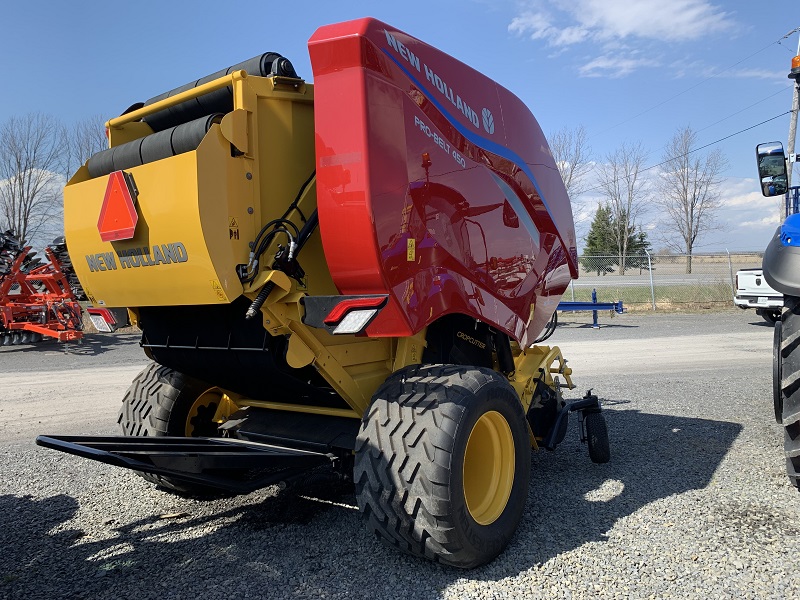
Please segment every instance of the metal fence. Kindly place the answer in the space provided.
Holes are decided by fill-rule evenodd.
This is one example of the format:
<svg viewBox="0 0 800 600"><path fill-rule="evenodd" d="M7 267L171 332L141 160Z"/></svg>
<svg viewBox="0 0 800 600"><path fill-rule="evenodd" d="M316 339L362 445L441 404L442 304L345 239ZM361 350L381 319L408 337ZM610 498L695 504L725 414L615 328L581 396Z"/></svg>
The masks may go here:
<svg viewBox="0 0 800 600"><path fill-rule="evenodd" d="M621 262L618 256L579 256L580 275L578 280L572 282L562 298L567 301L590 301L592 289L597 289L598 302L609 302L621 300L626 307L656 310L676 305L711 305L732 304L734 289L734 277L737 270L747 268L760 268L764 252L746 252L748 253L695 254L690 258L685 255L634 255L626 257L624 269L619 267Z"/></svg>

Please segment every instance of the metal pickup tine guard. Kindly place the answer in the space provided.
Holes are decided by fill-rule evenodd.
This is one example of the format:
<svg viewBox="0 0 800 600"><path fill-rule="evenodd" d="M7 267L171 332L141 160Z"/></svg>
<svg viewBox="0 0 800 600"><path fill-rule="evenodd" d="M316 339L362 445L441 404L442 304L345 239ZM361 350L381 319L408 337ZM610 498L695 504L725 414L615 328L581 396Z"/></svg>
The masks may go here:
<svg viewBox="0 0 800 600"><path fill-rule="evenodd" d="M568 413L578 410L592 461L609 460L607 432L596 396L570 404L562 398L562 385L572 389L571 370L557 347L531 345L550 320L568 283L577 276L575 234L569 200L539 125L519 99L487 77L430 46L375 19L362 19L319 28L309 41L314 86L299 77L286 58L271 52L158 96L109 121L110 147L78 170L65 188L65 228L76 271L94 305L128 308L152 364L137 377L123 399L119 422L126 437L102 438L41 436L39 444L136 470L165 489L188 494L239 493L295 477L309 468L329 468L354 479L357 501L369 530L406 553L466 569L488 562L502 551L517 529L527 497L531 448L553 448L563 439Z"/></svg>

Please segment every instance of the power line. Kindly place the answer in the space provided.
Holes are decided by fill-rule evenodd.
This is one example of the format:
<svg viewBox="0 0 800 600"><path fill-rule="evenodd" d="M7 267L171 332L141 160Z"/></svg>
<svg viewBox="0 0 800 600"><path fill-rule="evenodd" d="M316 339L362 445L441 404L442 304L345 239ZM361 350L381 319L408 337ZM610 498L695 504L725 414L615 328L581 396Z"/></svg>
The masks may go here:
<svg viewBox="0 0 800 600"><path fill-rule="evenodd" d="M707 126L700 129L696 130L696 134L697 133L701 132L727 120L728 119L741 113L767 100L772 98L777 95L785 92L789 90L793 89L793 86L787 86L768 96L752 104L717 121Z"/></svg>
<svg viewBox="0 0 800 600"><path fill-rule="evenodd" d="M715 141L693 149L683 154L670 157L659 163L642 169L638 172L641 173L654 169L677 159L685 157L719 143L740 134L758 127L762 125L792 113L790 110L749 127L745 128L721 138ZM585 190L583 194L602 189L601 185ZM614 179L611 183L617 183L621 179Z"/></svg>
<svg viewBox="0 0 800 600"><path fill-rule="evenodd" d="M800 26L789 32L777 40L720 71L711 75L694 85L686 89L639 113L604 130L589 136L591 138L595 137L632 121L643 115L648 113L666 104L696 88L708 81L719 76L729 71L735 67L775 45L780 45L780 42L792 35L796 32L800 31Z"/></svg>
<svg viewBox="0 0 800 600"><path fill-rule="evenodd" d="M691 150L685 154L672 157L656 165L643 169L646 171L655 168L673 160L684 157L714 145L718 143L740 134L787 115L793 112L790 110L752 126L743 129L705 145Z"/></svg>

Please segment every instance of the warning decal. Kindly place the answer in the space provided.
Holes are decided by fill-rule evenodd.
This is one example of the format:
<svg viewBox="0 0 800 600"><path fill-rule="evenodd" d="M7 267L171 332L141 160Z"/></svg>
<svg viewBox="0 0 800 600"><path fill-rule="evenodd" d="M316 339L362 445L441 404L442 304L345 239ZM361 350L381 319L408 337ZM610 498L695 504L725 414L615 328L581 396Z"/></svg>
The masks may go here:
<svg viewBox="0 0 800 600"><path fill-rule="evenodd" d="M219 301L224 302L228 302L228 299L219 281L217 280L210 280L212 288L214 291Z"/></svg>
<svg viewBox="0 0 800 600"><path fill-rule="evenodd" d="M240 240L239 227L238 221L235 217L231 216L229 218L229 240Z"/></svg>

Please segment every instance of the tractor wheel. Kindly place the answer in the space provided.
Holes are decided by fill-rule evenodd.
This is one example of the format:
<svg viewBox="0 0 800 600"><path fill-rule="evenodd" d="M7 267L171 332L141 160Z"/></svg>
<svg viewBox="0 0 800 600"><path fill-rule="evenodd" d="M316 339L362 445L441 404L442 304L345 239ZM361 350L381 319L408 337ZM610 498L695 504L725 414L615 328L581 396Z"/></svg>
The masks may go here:
<svg viewBox="0 0 800 600"><path fill-rule="evenodd" d="M782 405L781 420L784 427L784 445L788 476L793 486L800 488L800 298L792 296L785 296L780 335L780 371L781 401Z"/></svg>
<svg viewBox="0 0 800 600"><path fill-rule="evenodd" d="M781 388L782 368L781 343L782 329L782 321L776 321L773 337L773 360L772 383L773 406L775 419L778 424L782 424L783 400Z"/></svg>
<svg viewBox="0 0 800 600"><path fill-rule="evenodd" d="M605 418L601 412L593 412L585 415L584 419L584 423L586 430L587 443L590 458L593 463L602 464L609 462L610 458L610 446L607 426Z"/></svg>
<svg viewBox="0 0 800 600"><path fill-rule="evenodd" d="M518 396L505 378L489 369L446 365L421 366L417 365L396 372L378 389L364 418L357 440L354 473L357 501L368 529L389 544L409 554L456 567L471 568L491 561L506 547L520 522L527 497L530 474L530 441L524 413Z"/></svg>
<svg viewBox="0 0 800 600"><path fill-rule="evenodd" d="M222 392L170 368L153 363L138 374L124 396L118 420L124 434L128 436L169 436L192 437L218 437L217 424L213 420L222 399ZM220 495L220 491L215 488L173 480L167 477L145 473L139 473L144 478L168 490L186 494L202 496Z"/></svg>

